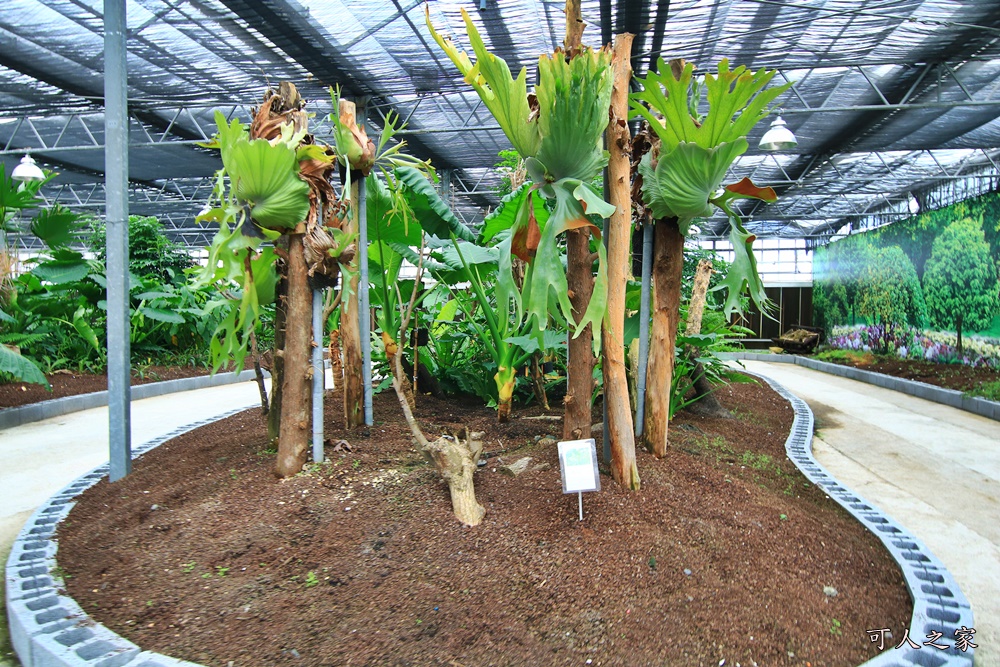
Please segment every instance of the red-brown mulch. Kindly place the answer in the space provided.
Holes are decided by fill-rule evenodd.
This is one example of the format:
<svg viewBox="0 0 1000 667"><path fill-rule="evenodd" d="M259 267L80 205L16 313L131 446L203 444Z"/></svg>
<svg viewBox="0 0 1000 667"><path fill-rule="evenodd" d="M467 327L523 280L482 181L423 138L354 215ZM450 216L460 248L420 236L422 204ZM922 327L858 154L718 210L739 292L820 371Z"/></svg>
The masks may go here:
<svg viewBox="0 0 1000 667"><path fill-rule="evenodd" d="M921 382L962 392L968 392L986 383L1000 381L1000 370L984 367L975 368L959 364L944 364L927 361L894 359L886 357L868 356L868 360L824 359L826 361L854 367L863 370Z"/></svg>
<svg viewBox="0 0 1000 667"><path fill-rule="evenodd" d="M21 382L0 383L0 409L20 406L42 401L107 390L107 375L63 370L46 376L51 388L51 392L41 385ZM199 366L151 366L140 369L133 369L131 385L135 385L200 376L209 374L210 369Z"/></svg>
<svg viewBox="0 0 1000 667"><path fill-rule="evenodd" d="M877 540L798 473L783 451L793 414L787 403L764 385L736 385L718 390L719 399L738 416L730 420L679 415L671 426L672 448L663 461L638 453L642 490L627 492L603 475L601 492L584 494L585 521L577 521L577 496L562 494L555 444L535 436L558 434L560 424L526 419L539 410L522 409L504 426L478 402L419 398L417 413L431 436L447 425L485 431L489 463L476 474L477 496L488 512L482 525L469 529L454 521L444 482L413 448L394 395L375 396L375 427L344 431L339 397L328 399L326 429L330 462L281 483L272 476L274 460L259 411L249 411L182 436L144 456L127 479L113 485L102 482L84 494L59 531L59 560L71 595L98 620L145 648L214 667L261 667L273 665L712 665L858 665L876 654L866 629L908 627L911 607L899 570ZM529 455L544 467L513 477L501 473L502 465Z"/></svg>

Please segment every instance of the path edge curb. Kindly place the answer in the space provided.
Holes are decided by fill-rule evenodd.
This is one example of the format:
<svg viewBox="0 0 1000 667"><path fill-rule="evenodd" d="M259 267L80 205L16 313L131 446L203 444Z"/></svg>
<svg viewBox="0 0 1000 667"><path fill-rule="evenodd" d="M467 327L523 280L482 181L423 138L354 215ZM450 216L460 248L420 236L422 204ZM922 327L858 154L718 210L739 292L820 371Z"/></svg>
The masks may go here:
<svg viewBox="0 0 1000 667"><path fill-rule="evenodd" d="M951 640L959 628L974 628L971 606L945 565L933 555L926 545L899 523L839 481L817 461L812 452L814 417L806 402L766 375L742 371L763 380L792 405L794 413L793 424L785 445L787 455L805 476L878 538L900 568L913 604L908 637L920 645L930 632L942 632L944 638ZM886 637L887 644L885 650L859 667L973 667L974 648L961 652L951 644L947 650L923 647L895 649L893 645L903 639Z"/></svg>
<svg viewBox="0 0 1000 667"><path fill-rule="evenodd" d="M896 377L843 365L826 362L798 355L748 352L720 352L719 357L725 360L747 360L791 364L870 384L959 409L1000 422L1000 403L983 398L966 396L961 392L935 386L927 383Z"/></svg>
<svg viewBox="0 0 1000 667"><path fill-rule="evenodd" d="M108 390L53 399L16 407L0 409L0 430L14 427L75 412L108 405ZM255 370L245 370L240 373L228 372L131 386L131 400L139 400L179 392L238 383L255 379ZM264 370L264 376L269 377L268 373Z"/></svg>

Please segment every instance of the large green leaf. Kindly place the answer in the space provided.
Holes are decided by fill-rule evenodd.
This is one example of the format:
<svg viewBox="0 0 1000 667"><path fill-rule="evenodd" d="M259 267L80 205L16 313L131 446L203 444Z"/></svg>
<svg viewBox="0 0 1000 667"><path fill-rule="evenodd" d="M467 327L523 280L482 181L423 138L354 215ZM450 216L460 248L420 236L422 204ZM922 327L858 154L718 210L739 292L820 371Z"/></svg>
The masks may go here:
<svg viewBox="0 0 1000 667"><path fill-rule="evenodd" d="M709 112L702 118L693 118L691 108L698 109L701 87L694 82L694 65L688 62L676 72L661 58L645 78L637 77L636 81L641 84L641 90L631 95L632 114L644 117L662 141L662 152L669 153L681 143L694 143L703 148L708 149L745 137L757 122L767 115L767 106L789 87L791 83L762 90L773 78L775 71L760 70L752 74L743 65L730 72L728 60L720 60L716 75L706 74L703 80Z"/></svg>
<svg viewBox="0 0 1000 667"><path fill-rule="evenodd" d="M5 345L0 344L0 373L6 373L18 380L31 383L40 384L48 388L49 385L44 375L38 367L29 360Z"/></svg>
<svg viewBox="0 0 1000 667"><path fill-rule="evenodd" d="M709 150L688 142L681 143L669 153L661 155L654 169L652 165L652 154L647 153L640 163L639 170L643 178L642 195L654 218L677 217L682 233L686 234L690 224L695 218L711 216L712 210L710 198L719 189L729 167L735 158L747 149L746 139L740 139L735 142L723 144Z"/></svg>
<svg viewBox="0 0 1000 667"><path fill-rule="evenodd" d="M81 215L59 205L39 211L29 225L32 233L47 244L51 249L68 245L74 240L75 234L86 224L81 221Z"/></svg>
<svg viewBox="0 0 1000 667"><path fill-rule="evenodd" d="M73 326L83 339L96 351L101 355L103 352L99 338L87 320L93 314L83 307L79 307L75 312L73 318Z"/></svg>
<svg viewBox="0 0 1000 667"><path fill-rule="evenodd" d="M249 204L251 217L263 227L279 230L293 228L305 219L309 211L308 186L299 176L297 155L294 150L282 144L273 145L262 139L236 142L231 149L231 168L227 168L233 185L233 191L238 200Z"/></svg>
<svg viewBox="0 0 1000 667"><path fill-rule="evenodd" d="M486 244L500 232L510 228L514 225L519 211L529 191L532 187L532 183L526 183L502 199L499 206L484 218L479 242ZM548 219L549 213L545 205L545 198L535 195L532 199L536 222L542 227Z"/></svg>
<svg viewBox="0 0 1000 667"><path fill-rule="evenodd" d="M38 279L55 284L62 284L80 281L87 277L90 273L90 265L85 259L70 260L52 260L43 262L35 266L31 271Z"/></svg>
<svg viewBox="0 0 1000 667"><path fill-rule="evenodd" d="M426 14L426 23L435 40L446 53L470 85L475 89L521 157L533 156L539 151L540 141L537 116L533 118L527 95L526 69L522 68L515 80L504 60L488 52L482 39L465 9L461 8L469 39L478 61L474 65L466 53L457 49L450 39L441 37L431 24L428 7Z"/></svg>
<svg viewBox="0 0 1000 667"><path fill-rule="evenodd" d="M607 125L613 79L610 52L603 50L596 51L586 48L567 61L564 53L558 51L551 56L543 55L539 60L539 84L536 88L539 111L539 127L541 142L536 158L544 165L549 180L556 181L565 178L573 178L588 182L594 179L607 162L607 155L602 149L602 138Z"/></svg>
<svg viewBox="0 0 1000 667"><path fill-rule="evenodd" d="M148 318L153 320L170 323L181 324L185 321L181 315L173 311L161 308L152 307L148 306L144 306L141 310L142 314Z"/></svg>
<svg viewBox="0 0 1000 667"><path fill-rule="evenodd" d="M756 261L752 251L752 244L756 237L746 230L738 216L730 214L730 240L734 253L733 260L724 278L713 290L726 289L726 297L724 311L727 317L742 310L740 299L745 289L760 311L766 313L774 309L768 299L756 266Z"/></svg>
<svg viewBox="0 0 1000 667"><path fill-rule="evenodd" d="M465 263L470 265L491 264L497 264L499 260L499 250L495 248L487 248L465 241L457 241L458 250L454 245L444 246L435 254L446 264L454 269L461 269Z"/></svg>
<svg viewBox="0 0 1000 667"><path fill-rule="evenodd" d="M391 193L387 185L373 173L366 178L366 222L369 240L374 242L381 241L385 243L401 243L417 247L421 241L421 227L416 221L408 220L394 205Z"/></svg>
<svg viewBox="0 0 1000 667"><path fill-rule="evenodd" d="M401 167L396 170L397 179L406 187L405 194L414 216L423 230L442 239L453 237L471 242L475 240L475 234L457 218L448 205L440 197L430 181L418 170L412 167Z"/></svg>

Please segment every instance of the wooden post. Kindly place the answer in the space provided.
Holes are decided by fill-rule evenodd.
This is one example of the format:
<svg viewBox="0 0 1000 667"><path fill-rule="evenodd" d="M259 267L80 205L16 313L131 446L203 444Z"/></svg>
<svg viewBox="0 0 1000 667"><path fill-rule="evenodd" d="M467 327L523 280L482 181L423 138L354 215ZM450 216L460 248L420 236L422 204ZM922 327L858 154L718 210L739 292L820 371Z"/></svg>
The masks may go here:
<svg viewBox="0 0 1000 667"><path fill-rule="evenodd" d="M611 100L611 118L606 134L609 158L607 183L609 202L616 207L606 227L608 250L608 286L607 309L602 328L604 398L606 403L611 456L612 477L625 488L636 490L641 486L636 461L633 420L628 395L628 383L625 365L624 335L625 291L630 266L631 216L630 157L628 153L630 135L627 123L631 47L634 35L625 33L615 36L612 66L614 70L614 83Z"/></svg>
<svg viewBox="0 0 1000 667"><path fill-rule="evenodd" d="M679 307L683 266L683 252L684 238L674 217L656 221L654 232L653 286L654 292L649 365L647 376L647 385L644 434L645 444L656 457L664 457L667 450L670 395L679 313Z"/></svg>
<svg viewBox="0 0 1000 667"><path fill-rule="evenodd" d="M359 298L359 253L355 253L355 258L350 261L349 268L353 275L350 282L347 299L342 300L342 313L340 321L340 339L342 350L344 381L343 385L346 428L354 428L364 422L364 386L362 377L363 365L360 325L358 315L361 304ZM363 178L357 173L352 173L350 193L352 206L350 215L345 222L343 230L346 234L357 234L359 230L360 187L363 187ZM356 112L355 103L341 98L338 111L341 117L348 115L353 117Z"/></svg>

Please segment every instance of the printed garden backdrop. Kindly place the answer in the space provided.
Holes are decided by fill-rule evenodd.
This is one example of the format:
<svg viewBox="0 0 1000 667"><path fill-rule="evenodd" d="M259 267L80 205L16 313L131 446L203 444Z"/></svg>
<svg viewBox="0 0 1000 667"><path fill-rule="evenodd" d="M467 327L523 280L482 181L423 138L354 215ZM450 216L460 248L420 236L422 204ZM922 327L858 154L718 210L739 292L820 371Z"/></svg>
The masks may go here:
<svg viewBox="0 0 1000 667"><path fill-rule="evenodd" d="M929 211L873 231L846 237L816 251L814 262L814 321L827 331L829 344L836 348L859 349L905 357L1000 367L1000 283L997 278L1000 261L1000 193L992 193L933 211Z"/></svg>

